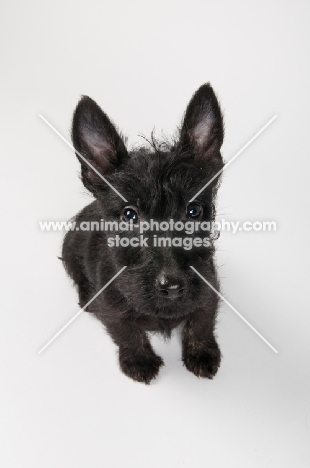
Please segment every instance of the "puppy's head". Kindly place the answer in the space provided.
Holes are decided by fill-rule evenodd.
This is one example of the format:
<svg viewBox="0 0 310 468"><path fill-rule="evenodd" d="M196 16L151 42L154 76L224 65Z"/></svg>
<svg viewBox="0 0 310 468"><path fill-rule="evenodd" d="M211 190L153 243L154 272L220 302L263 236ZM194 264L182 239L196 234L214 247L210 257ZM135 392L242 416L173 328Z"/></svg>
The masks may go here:
<svg viewBox="0 0 310 468"><path fill-rule="evenodd" d="M223 122L219 104L210 85L206 84L199 88L188 104L177 141L172 145L159 145L153 140L150 149L142 148L129 152L121 135L108 117L93 100L85 96L79 101L73 117L72 139L81 167L81 174L84 185L99 200L103 218L107 221L134 223L133 231L124 230L117 233L121 238L129 238L129 245L125 247L101 247L117 267L128 266L123 275L127 278L119 292L131 306L142 313L165 317L184 315L203 304L207 299L204 285L191 269L195 265L206 278L213 279L215 274L212 261L213 245L205 243L206 233L197 228L190 229L190 225L198 221L212 221L214 217L214 201L219 178L214 176L224 167L220 151L223 140ZM141 222L148 223L152 220L169 227L163 231L144 232L144 242L140 237L139 226ZM189 227L186 231L171 230L170 220L182 222ZM130 240L140 238L140 245L134 247ZM179 238L172 246L168 239ZM207 188L197 194L209 182ZM158 237L163 238L159 244Z"/></svg>

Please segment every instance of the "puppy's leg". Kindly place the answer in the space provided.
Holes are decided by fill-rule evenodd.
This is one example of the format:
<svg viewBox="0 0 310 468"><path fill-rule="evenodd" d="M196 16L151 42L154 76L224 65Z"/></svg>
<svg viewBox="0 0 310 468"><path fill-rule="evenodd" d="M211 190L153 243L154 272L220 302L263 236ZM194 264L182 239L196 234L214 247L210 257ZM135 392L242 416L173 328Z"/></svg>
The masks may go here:
<svg viewBox="0 0 310 468"><path fill-rule="evenodd" d="M217 372L220 365L221 355L219 347L214 336L215 315L216 309L212 312L205 310L199 310L195 311L185 324L183 332L183 338L182 342L183 346L182 360L187 369L199 377L213 378Z"/></svg>
<svg viewBox="0 0 310 468"><path fill-rule="evenodd" d="M74 282L78 289L80 307L83 308L95 293L84 271L83 260L83 246L82 242L83 240L77 231L69 231L66 235L63 243L62 252L62 257L61 259L67 272Z"/></svg>
<svg viewBox="0 0 310 468"><path fill-rule="evenodd" d="M119 347L119 359L120 367L123 373L134 380L139 382L143 382L147 384L156 377L159 371L160 367L164 364L162 358L155 353L145 332L126 320L121 320L123 321L107 325L106 323L106 328L114 341Z"/></svg>
<svg viewBox="0 0 310 468"><path fill-rule="evenodd" d="M70 275L76 285L78 290L79 300L79 306L82 308L88 303L95 293L89 281L83 272L81 264L77 261L75 257L72 256L68 258L67 257L63 258L64 265L67 271ZM84 311L88 311L87 307Z"/></svg>

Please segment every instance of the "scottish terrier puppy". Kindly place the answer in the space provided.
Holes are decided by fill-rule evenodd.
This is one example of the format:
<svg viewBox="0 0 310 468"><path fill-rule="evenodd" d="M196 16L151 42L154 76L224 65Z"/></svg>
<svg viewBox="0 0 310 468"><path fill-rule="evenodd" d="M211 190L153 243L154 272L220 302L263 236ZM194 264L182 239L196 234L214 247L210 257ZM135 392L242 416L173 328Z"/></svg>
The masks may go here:
<svg viewBox="0 0 310 468"><path fill-rule="evenodd" d="M187 369L199 377L213 378L220 364L221 354L214 333L219 298L190 266L195 268L215 289L219 288L214 259L214 242L204 243L206 233L196 221L213 221L215 216L215 199L220 177L212 178L224 167L220 150L224 135L222 114L211 85L205 84L198 89L189 102L177 137L173 143L158 143L153 137L149 145L127 151L124 139L110 119L91 98L84 96L79 102L73 115L72 139L81 167L81 177L84 185L96 198L74 218L77 228L66 234L63 245L62 258L66 270L78 288L79 303L82 308L125 266L124 271L85 308L102 322L119 349L119 361L122 372L134 380L148 384L157 376L164 360L153 351L147 332L158 332L169 337L174 328L182 323L182 360ZM139 245L129 242L137 233L140 223L150 221L196 223L190 237L195 241L190 249L185 249L182 242L188 233L177 231L160 233L165 237L178 237L180 244L167 244L159 246L149 240L156 235L149 232ZM124 247L111 239L111 233L104 230L83 230L78 228L84 222L102 222L102 220L130 225L130 229L117 228L118 240L127 239ZM197 194L211 180L205 190Z"/></svg>

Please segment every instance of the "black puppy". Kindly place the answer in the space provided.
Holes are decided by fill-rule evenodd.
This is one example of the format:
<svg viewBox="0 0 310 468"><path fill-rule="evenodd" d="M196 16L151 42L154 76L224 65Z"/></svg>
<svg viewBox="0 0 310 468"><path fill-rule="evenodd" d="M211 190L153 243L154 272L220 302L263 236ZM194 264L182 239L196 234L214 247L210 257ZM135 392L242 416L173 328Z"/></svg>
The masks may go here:
<svg viewBox="0 0 310 468"><path fill-rule="evenodd" d="M197 275L189 266L196 268L215 288L219 288L214 262L214 247L212 241L207 247L201 242L187 250L182 246L159 247L150 242L153 233L147 232L148 246L143 243L137 247L108 246L108 238L117 234L119 239L136 237L139 222L152 220L163 221L213 221L215 214L214 202L219 181L218 176L194 200L190 202L197 192L223 168L223 162L220 151L223 140L223 120L218 102L211 86L206 84L199 88L188 104L177 140L172 144L158 144L153 138L149 149L144 147L128 152L124 140L108 117L93 100L85 96L79 101L73 117L72 140L81 164L81 174L83 183L96 199L75 217L77 228L82 222L121 221L135 225L132 231L121 230L114 232L74 230L67 233L63 245L62 257L66 270L78 287L80 307L84 307L95 295L124 265L128 267L85 309L97 316L119 348L120 367L126 375L137 381L148 383L156 376L163 361L152 348L146 332L153 331L169 336L173 328L183 323L182 340L182 359L188 370L200 377L212 378L216 373L220 364L221 353L214 336L214 330L219 298ZM182 238L189 236L184 232L165 232L161 235ZM199 227L189 237L205 239L206 234ZM101 178L100 174L110 183L115 190Z"/></svg>

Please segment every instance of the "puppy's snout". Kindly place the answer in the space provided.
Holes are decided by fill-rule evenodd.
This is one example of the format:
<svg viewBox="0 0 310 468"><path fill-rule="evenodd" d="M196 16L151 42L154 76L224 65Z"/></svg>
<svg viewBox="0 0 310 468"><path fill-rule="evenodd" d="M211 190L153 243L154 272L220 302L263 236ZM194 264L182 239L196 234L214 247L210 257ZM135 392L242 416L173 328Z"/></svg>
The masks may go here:
<svg viewBox="0 0 310 468"><path fill-rule="evenodd" d="M156 287L158 291L159 295L167 299L171 299L171 300L182 297L185 293L186 289L186 284L183 279L166 274L161 273L156 280Z"/></svg>

